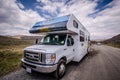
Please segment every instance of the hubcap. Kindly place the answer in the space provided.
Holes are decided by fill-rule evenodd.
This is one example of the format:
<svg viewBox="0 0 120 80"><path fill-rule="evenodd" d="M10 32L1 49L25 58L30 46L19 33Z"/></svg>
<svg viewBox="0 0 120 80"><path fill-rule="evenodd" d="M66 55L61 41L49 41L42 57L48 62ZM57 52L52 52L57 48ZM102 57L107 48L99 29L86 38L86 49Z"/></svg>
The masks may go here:
<svg viewBox="0 0 120 80"><path fill-rule="evenodd" d="M65 70L65 65L62 63L59 68L59 74L62 75L64 74Z"/></svg>

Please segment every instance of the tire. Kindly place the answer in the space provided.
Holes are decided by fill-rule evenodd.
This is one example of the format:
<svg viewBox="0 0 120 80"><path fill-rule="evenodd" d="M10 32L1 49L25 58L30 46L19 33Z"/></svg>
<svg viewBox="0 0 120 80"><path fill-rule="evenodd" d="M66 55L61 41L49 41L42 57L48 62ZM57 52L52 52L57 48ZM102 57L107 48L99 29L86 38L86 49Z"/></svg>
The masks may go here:
<svg viewBox="0 0 120 80"><path fill-rule="evenodd" d="M61 59L58 64L57 69L54 73L54 76L58 79L60 79L65 75L66 71L66 64L65 60Z"/></svg>

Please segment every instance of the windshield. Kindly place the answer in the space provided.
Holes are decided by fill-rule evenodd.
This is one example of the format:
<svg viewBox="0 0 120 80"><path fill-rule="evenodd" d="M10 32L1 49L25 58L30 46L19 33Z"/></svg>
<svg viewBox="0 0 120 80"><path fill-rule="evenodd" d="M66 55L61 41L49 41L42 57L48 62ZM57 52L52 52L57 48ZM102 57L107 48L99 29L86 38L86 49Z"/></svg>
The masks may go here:
<svg viewBox="0 0 120 80"><path fill-rule="evenodd" d="M44 39L38 44L51 45L64 45L65 43L66 38L66 34L50 34L44 37Z"/></svg>

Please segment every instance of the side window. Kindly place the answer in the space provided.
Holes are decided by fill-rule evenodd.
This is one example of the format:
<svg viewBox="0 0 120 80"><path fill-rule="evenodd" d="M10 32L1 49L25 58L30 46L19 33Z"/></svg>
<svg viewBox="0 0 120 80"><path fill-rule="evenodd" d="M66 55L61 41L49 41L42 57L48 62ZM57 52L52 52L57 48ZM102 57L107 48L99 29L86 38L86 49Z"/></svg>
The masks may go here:
<svg viewBox="0 0 120 80"><path fill-rule="evenodd" d="M67 42L67 46L72 46L74 43L74 39L70 36L68 36Z"/></svg>
<svg viewBox="0 0 120 80"><path fill-rule="evenodd" d="M71 46L70 40L68 38L67 41L67 46Z"/></svg>
<svg viewBox="0 0 120 80"><path fill-rule="evenodd" d="M84 42L85 41L85 37L84 32L80 30L80 42Z"/></svg>
<svg viewBox="0 0 120 80"><path fill-rule="evenodd" d="M73 21L73 26L76 28L78 28L78 24L74 19Z"/></svg>
<svg viewBox="0 0 120 80"><path fill-rule="evenodd" d="M75 44L74 43L74 39L72 37L71 39L71 45Z"/></svg>

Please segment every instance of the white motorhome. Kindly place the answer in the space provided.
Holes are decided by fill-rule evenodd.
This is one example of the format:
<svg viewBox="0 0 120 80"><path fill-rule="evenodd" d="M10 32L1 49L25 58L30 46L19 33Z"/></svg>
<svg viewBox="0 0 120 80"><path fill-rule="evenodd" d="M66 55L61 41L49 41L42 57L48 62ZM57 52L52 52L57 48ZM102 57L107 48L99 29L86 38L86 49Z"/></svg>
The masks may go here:
<svg viewBox="0 0 120 80"><path fill-rule="evenodd" d="M39 42L37 40L37 44L27 47L24 50L24 55L22 59L21 58L23 68L25 68L27 72L36 71L44 73L50 73L54 72L54 73L57 78L61 78L64 76L66 69L66 64L72 61L78 62L86 55L88 50L88 46L90 34L86 29L78 20L75 16L71 14L72 15L68 15L51 19L44 21L37 22L31 29L29 32L35 34L41 34L45 35L43 39Z"/></svg>

